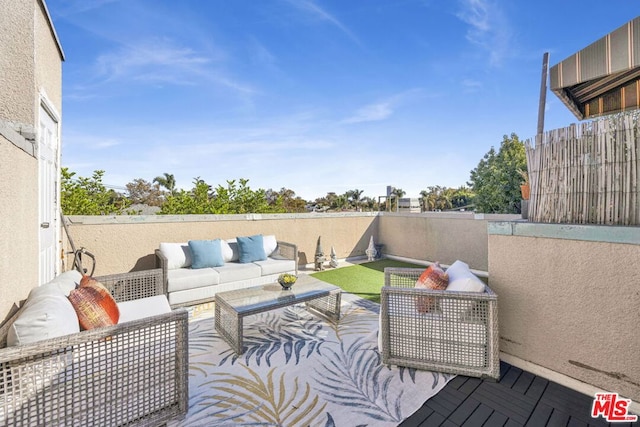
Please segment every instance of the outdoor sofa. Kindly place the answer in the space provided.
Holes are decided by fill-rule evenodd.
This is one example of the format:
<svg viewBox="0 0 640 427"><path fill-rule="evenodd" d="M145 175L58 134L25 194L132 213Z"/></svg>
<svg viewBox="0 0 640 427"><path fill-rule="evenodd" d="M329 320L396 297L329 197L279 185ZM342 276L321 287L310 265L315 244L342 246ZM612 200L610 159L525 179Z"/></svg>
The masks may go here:
<svg viewBox="0 0 640 427"><path fill-rule="evenodd" d="M446 290L434 290L414 287L424 268L384 268L385 284L381 290L380 328L379 343L383 363L420 369L487 378L498 379L500 375L499 363L498 298L494 292L470 271L466 263L457 261L447 269L449 282ZM418 309L426 303L431 308L427 311Z"/></svg>
<svg viewBox="0 0 640 427"><path fill-rule="evenodd" d="M188 398L188 315L185 309L172 310L162 292L162 270L153 270L97 277L115 299L120 313L120 320L115 326L79 331L78 318L68 298L69 292L77 286L83 275L74 270L63 273L48 283L33 289L27 300L0 328L0 426L75 426L160 425L187 413Z"/></svg>
<svg viewBox="0 0 640 427"><path fill-rule="evenodd" d="M196 240L180 243L162 242L155 251L157 261L156 265L162 269L164 290L172 307L192 305L213 300L216 293L272 283L276 282L281 273L297 274L297 266L298 250L295 244L280 241L273 235L254 235L228 239ZM208 256L215 251L215 256Z"/></svg>

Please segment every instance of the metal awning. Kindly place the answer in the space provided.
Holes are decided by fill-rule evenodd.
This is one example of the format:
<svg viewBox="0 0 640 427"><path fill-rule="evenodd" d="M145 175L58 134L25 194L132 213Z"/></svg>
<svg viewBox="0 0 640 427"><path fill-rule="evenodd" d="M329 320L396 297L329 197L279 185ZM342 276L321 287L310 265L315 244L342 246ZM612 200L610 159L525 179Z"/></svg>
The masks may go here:
<svg viewBox="0 0 640 427"><path fill-rule="evenodd" d="M583 49L550 68L550 88L574 114L580 120L640 108L640 17L637 17Z"/></svg>

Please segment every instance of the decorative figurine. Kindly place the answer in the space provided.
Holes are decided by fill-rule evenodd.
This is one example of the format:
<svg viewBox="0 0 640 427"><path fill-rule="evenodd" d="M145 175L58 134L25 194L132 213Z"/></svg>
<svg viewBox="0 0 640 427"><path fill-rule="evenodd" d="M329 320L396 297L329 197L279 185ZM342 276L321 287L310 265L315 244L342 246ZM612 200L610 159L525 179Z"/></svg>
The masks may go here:
<svg viewBox="0 0 640 427"><path fill-rule="evenodd" d="M333 268L337 268L338 266L337 256L335 250L333 246L331 246L330 259L329 266Z"/></svg>
<svg viewBox="0 0 640 427"><path fill-rule="evenodd" d="M323 264L326 260L326 258L323 252L321 244L321 236L319 236L317 243L315 254L315 269L316 271L320 271L324 270L324 268Z"/></svg>
<svg viewBox="0 0 640 427"><path fill-rule="evenodd" d="M373 236L371 236L368 248L366 249L365 253L367 256L368 261L372 261L375 259L377 252L373 238Z"/></svg>

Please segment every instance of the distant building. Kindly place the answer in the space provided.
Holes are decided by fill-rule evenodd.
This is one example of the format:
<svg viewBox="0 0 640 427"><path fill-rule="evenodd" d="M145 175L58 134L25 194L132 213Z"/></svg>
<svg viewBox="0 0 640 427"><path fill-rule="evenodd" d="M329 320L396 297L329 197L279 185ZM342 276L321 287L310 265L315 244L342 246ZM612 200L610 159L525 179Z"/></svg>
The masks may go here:
<svg viewBox="0 0 640 427"><path fill-rule="evenodd" d="M398 202L398 212L405 213L421 213L421 207L419 198L400 198Z"/></svg>
<svg viewBox="0 0 640 427"><path fill-rule="evenodd" d="M640 17L637 17L622 26L550 68L550 88L576 117L581 120L640 108Z"/></svg>

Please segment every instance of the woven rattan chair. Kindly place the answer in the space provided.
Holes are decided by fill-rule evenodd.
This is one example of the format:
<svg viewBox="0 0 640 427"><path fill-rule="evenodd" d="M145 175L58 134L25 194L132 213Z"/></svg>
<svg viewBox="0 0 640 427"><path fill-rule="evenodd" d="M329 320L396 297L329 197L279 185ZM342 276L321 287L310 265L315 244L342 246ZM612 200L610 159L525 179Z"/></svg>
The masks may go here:
<svg viewBox="0 0 640 427"><path fill-rule="evenodd" d="M498 338L497 295L487 286L484 292L468 292L438 291L413 288L423 269L385 268L385 285L381 290L380 331L380 341L383 363L420 369L487 378L499 379L500 374L499 369ZM417 308L418 303L427 304L432 308L426 313L419 312Z"/></svg>
<svg viewBox="0 0 640 427"><path fill-rule="evenodd" d="M19 315L20 309L0 328L0 426L156 426L186 414L188 403L188 312L181 309L142 319L12 347L5 347L8 327ZM118 302L162 294L162 269L96 277L107 287Z"/></svg>

